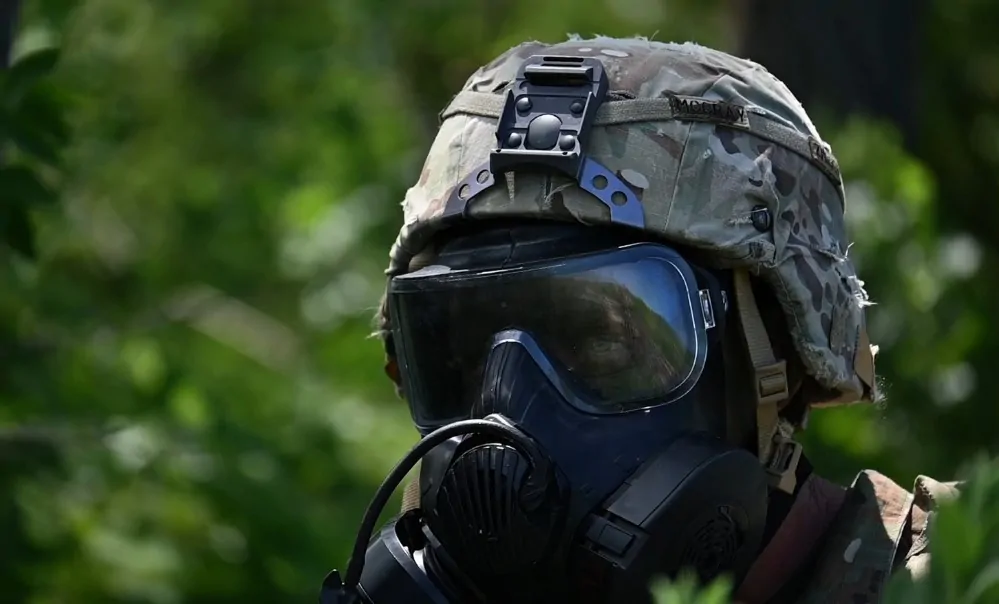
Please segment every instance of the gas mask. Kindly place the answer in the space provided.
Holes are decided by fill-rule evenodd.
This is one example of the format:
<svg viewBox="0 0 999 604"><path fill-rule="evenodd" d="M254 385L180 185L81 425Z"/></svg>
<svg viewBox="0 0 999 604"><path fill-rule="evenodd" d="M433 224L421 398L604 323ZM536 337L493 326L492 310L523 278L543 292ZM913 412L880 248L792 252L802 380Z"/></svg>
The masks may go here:
<svg viewBox="0 0 999 604"><path fill-rule="evenodd" d="M417 427L428 437L464 424L470 427L421 453L420 510L386 529L366 553L369 560L390 559L405 579L366 572L360 583L374 604L395 602L390 592L419 578L437 597L426 602L640 602L648 599L648 580L689 568L706 580L722 573L743 574L758 550L766 518L768 489L765 471L752 451L752 417L732 417L732 358L738 358L737 338L727 337L728 299L724 273L701 269L667 246L648 242L620 245L594 240L592 233L549 227L525 227L459 241L432 265L392 280L388 298L404 392ZM478 430L474 421L495 426L489 433Z"/></svg>
<svg viewBox="0 0 999 604"><path fill-rule="evenodd" d="M737 317L730 316L731 272L709 270L664 243L595 235L592 228L542 226L490 231L453 242L430 265L390 280L388 301L403 390L423 439L386 479L366 514L344 579L334 570L324 584L322 603L423 604L574 602L649 602L649 580L688 569L706 580L725 572L739 581L759 551L767 519L769 477L756 452L752 375ZM549 64L537 98L546 97L554 113L593 115L592 100L606 93L605 79L596 61L584 71ZM420 460L419 507L392 521L371 541L375 523L391 492ZM614 174L576 154L573 175L596 173L606 177L600 198L628 225L631 199L611 204L610 195L623 186ZM473 175L462 197L466 200L494 181ZM583 112L567 104L577 96L589 99ZM504 122L496 136L502 141L512 124ZM461 216L463 206L452 198L453 216ZM560 93L559 70L569 73ZM529 77L522 73L523 90L531 91ZM576 131L577 139L585 139L585 122ZM502 159L492 172L512 167ZM561 152L545 166L557 168Z"/></svg>

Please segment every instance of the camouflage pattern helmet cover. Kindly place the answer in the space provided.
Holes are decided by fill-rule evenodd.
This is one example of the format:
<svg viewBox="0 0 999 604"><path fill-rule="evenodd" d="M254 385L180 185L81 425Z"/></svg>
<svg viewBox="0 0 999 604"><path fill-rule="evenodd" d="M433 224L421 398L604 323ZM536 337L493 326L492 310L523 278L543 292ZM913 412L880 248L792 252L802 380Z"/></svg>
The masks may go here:
<svg viewBox="0 0 999 604"><path fill-rule="evenodd" d="M404 226L392 251L389 275L401 273L439 229L445 203L455 186L486 161L496 145L495 130L504 99L524 59L538 54L598 57L607 71L611 93L598 115L585 152L628 184L641 202L645 230L665 241L702 250L717 268L745 268L764 280L779 301L798 354L807 373L826 391L809 401L813 406L874 400L876 393L872 349L866 333L864 311L868 298L847 255L844 193L838 165L804 110L785 85L758 64L698 45L598 37L593 39L573 39L553 45L530 42L511 49L474 73L441 116L442 122L419 179L404 200ZM497 184L473 198L467 209L468 219L521 218L573 221L589 225L610 224L610 210L566 175L513 172L497 176ZM614 105L649 103L671 103L672 112L615 119ZM760 208L766 208L768 220L753 220Z"/></svg>

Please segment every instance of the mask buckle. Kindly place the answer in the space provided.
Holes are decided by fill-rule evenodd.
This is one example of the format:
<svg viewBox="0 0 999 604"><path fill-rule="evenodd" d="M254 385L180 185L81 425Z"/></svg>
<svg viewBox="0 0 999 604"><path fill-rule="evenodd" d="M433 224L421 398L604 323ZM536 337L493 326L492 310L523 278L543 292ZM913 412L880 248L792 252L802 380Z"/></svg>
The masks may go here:
<svg viewBox="0 0 999 604"><path fill-rule="evenodd" d="M780 360L774 363L761 366L755 369L755 375L757 390L758 405L767 405L772 404L777 405L789 399L790 395L787 374L786 361Z"/></svg>
<svg viewBox="0 0 999 604"><path fill-rule="evenodd" d="M793 494L797 484L796 472L803 450L802 445L791 438L778 433L774 438L771 457L765 468L770 486L787 494Z"/></svg>
<svg viewBox="0 0 999 604"><path fill-rule="evenodd" d="M778 414L779 406L790 398L786 364L785 360L778 361L756 367L755 371L757 403L759 412L768 411L767 415L771 415L775 431L769 447L770 455L765 464L765 470L771 487L789 494L793 493L797 485L796 470L802 454L802 446L781 430Z"/></svg>

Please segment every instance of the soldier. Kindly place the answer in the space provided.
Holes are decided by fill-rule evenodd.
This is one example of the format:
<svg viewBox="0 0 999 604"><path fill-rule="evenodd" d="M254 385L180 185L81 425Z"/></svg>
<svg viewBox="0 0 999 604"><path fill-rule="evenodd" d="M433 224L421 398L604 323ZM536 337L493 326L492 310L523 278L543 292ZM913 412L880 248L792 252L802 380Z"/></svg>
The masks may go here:
<svg viewBox="0 0 999 604"><path fill-rule="evenodd" d="M862 471L848 489L815 475L793 434L804 427L810 408L878 400L878 384L864 314L869 300L847 255L842 178L833 155L790 90L758 64L697 45L599 37L550 45L526 42L475 72L441 115L441 125L420 177L404 199L405 223L391 254L390 282L379 320L388 355L387 371L407 401L423 439L420 477L407 488L403 513L368 548L362 576L363 540L343 586L331 580L329 593L351 593L359 579L363 600L374 602L647 602L649 578L691 568L706 580L725 572L736 579L738 602L876 602L892 572L923 573L927 562L927 523L935 502L955 489L922 476L911 492L875 471Z"/></svg>

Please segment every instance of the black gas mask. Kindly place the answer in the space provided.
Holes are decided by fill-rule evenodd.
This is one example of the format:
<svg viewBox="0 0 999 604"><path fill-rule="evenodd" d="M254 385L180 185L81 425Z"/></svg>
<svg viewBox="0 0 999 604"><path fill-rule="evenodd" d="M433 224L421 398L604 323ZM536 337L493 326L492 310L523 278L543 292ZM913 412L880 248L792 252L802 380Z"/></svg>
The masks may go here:
<svg viewBox="0 0 999 604"><path fill-rule="evenodd" d="M366 597L376 604L391 604L402 584L421 585L422 600L408 594L405 602L647 602L649 580L688 568L705 580L725 572L740 577L758 552L766 520L768 492L766 474L754 452L752 403L732 404L746 380L732 373L741 363L737 337L728 336L726 273L703 270L667 246L648 242L625 244L595 240L591 228L523 227L457 240L429 266L392 280L388 300L404 392L419 430L429 439L445 434L421 453L420 507L386 529L367 551L368 561L391 560L395 573L369 568L360 579Z"/></svg>
<svg viewBox="0 0 999 604"><path fill-rule="evenodd" d="M571 602L615 603L649 601L649 580L690 569L706 580L725 572L738 581L758 553L767 521L768 475L756 454L756 384L737 316L729 312L731 274L701 267L695 259L662 243L609 235L609 231L579 226L500 229L452 240L428 265L391 279L388 296L394 346L404 393L423 439L388 476L367 511L344 579L334 570L324 583L323 604L363 601L375 604L429 604ZM586 134L608 86L597 59L532 57L521 70L496 133L500 146L485 165L456 186L440 221L463 221L467 202L496 182L495 174L520 169L557 170L577 178L579 186L607 205L613 224L640 228L644 221L639 200L615 174L584 155ZM389 524L371 541L378 516L403 478L420 460L419 504ZM522 106L541 108L561 124L554 137L545 129L552 120L540 120Z"/></svg>

